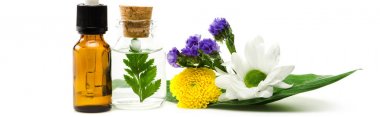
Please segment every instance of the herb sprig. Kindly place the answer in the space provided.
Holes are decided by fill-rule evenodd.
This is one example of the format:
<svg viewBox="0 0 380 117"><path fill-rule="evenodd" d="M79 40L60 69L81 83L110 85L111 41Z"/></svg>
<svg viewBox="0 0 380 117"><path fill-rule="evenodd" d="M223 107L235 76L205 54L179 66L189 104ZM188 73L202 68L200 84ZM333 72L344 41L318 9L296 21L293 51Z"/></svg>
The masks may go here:
<svg viewBox="0 0 380 117"><path fill-rule="evenodd" d="M161 79L157 80L153 80L156 76L157 68L153 63L154 63L154 59L148 59L148 54L142 53L137 53L135 54L126 54L127 58L123 60L124 64L128 67L124 70L128 73L124 75L124 78L127 83L131 87L134 92L134 93L138 95L140 99L140 102L142 102L147 98L153 95L160 87L161 83Z"/></svg>

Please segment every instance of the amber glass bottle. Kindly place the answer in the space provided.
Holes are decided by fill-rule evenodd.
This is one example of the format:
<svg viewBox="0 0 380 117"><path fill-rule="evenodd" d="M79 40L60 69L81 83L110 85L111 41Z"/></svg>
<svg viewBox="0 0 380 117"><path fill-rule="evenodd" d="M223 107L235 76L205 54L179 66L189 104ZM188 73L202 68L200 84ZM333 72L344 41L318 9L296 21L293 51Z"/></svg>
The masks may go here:
<svg viewBox="0 0 380 117"><path fill-rule="evenodd" d="M73 49L74 75L74 110L81 112L102 112L110 110L112 88L110 72L111 72L111 51L109 45L104 41L103 36L107 29L107 7L104 5L91 5L79 4L77 8L77 30L82 35L80 39Z"/></svg>
<svg viewBox="0 0 380 117"><path fill-rule="evenodd" d="M81 38L74 48L74 105L76 110L81 112L94 111L106 111L110 109L111 99L111 93L112 89L110 71L111 64L110 61L110 49L108 44L104 40L102 35L82 35Z"/></svg>

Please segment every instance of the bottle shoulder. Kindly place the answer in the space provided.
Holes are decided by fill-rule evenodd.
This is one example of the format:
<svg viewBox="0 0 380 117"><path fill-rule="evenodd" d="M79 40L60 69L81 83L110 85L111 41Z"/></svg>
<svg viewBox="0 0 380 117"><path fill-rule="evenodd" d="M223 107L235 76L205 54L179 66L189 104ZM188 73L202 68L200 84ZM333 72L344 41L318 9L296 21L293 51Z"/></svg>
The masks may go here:
<svg viewBox="0 0 380 117"><path fill-rule="evenodd" d="M74 50L89 49L107 50L110 50L110 48L109 44L102 40L88 40L80 39L74 46L73 48Z"/></svg>

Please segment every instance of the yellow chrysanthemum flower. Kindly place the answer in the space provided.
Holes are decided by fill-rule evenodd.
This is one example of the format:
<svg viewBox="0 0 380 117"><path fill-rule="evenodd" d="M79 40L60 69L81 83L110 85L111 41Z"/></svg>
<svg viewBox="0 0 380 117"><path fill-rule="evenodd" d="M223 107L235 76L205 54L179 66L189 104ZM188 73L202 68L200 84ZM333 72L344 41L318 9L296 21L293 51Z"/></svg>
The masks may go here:
<svg viewBox="0 0 380 117"><path fill-rule="evenodd" d="M173 96L175 96L178 101L178 107L185 108L206 108L208 104L213 103L217 101L222 92L221 91L215 84L215 79L216 77L214 71L210 69L206 68L187 68L173 78L170 82L170 90Z"/></svg>

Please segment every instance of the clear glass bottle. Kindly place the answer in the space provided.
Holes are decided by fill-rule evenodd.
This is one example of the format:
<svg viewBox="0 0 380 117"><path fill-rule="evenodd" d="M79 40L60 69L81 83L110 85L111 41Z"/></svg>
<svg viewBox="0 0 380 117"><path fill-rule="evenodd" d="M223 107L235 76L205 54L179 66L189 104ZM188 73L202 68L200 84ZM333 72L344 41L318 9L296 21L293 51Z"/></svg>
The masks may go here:
<svg viewBox="0 0 380 117"><path fill-rule="evenodd" d="M131 11L137 11L143 15L145 14L141 12L152 12L152 7L125 6L121 5L120 8L122 15L120 22L117 26L121 36L114 41L114 43L110 43L112 51L112 69L113 91L112 102L115 107L119 109L147 109L160 107L164 101L166 93L165 66L166 61L164 52L158 39L154 38L154 25L151 16L134 17L129 9L134 9Z"/></svg>

